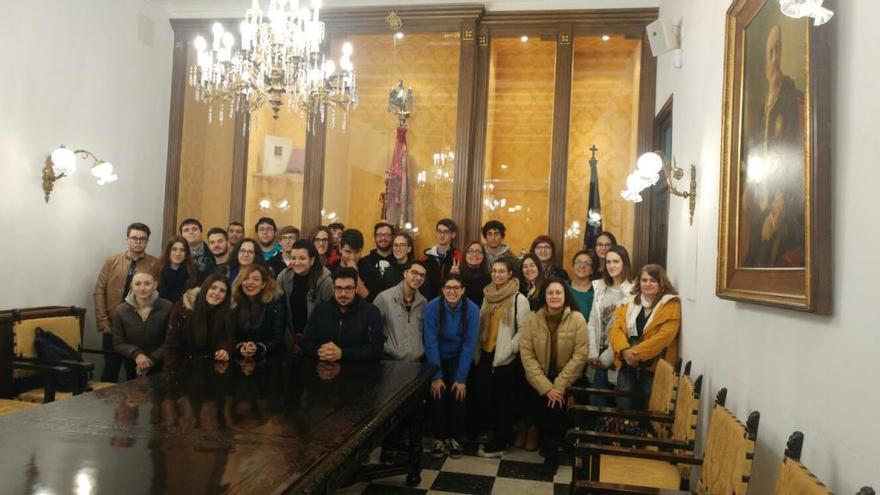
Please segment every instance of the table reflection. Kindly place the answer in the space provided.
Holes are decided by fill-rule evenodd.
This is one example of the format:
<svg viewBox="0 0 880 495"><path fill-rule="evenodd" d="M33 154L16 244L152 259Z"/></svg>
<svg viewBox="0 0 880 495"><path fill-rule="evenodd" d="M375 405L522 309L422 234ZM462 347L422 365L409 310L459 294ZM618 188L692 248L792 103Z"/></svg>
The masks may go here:
<svg viewBox="0 0 880 495"><path fill-rule="evenodd" d="M0 492L7 493L262 493L288 486L352 438L352 433L369 425L405 388L429 376L421 365L406 363L319 363L313 360L296 358L288 360L247 360L218 363L207 360L194 360L173 374L157 374L0 419L0 435L4 446L0 455Z"/></svg>

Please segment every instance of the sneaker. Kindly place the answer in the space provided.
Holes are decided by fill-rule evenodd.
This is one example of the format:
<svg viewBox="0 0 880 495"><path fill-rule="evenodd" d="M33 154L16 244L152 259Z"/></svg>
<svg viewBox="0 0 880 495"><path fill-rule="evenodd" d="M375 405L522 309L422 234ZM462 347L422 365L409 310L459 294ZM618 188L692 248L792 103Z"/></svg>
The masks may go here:
<svg viewBox="0 0 880 495"><path fill-rule="evenodd" d="M506 452L507 445L502 441L495 439L485 444L482 444L478 451L478 455L482 457L493 458L499 458L503 456Z"/></svg>
<svg viewBox="0 0 880 495"><path fill-rule="evenodd" d="M432 458L439 459L443 457L443 456L447 454L446 443L441 440L436 440L433 444L430 454Z"/></svg>
<svg viewBox="0 0 880 495"><path fill-rule="evenodd" d="M446 440L446 448L450 457L454 459L458 459L462 457L463 453L463 449L461 445L458 440L450 438Z"/></svg>

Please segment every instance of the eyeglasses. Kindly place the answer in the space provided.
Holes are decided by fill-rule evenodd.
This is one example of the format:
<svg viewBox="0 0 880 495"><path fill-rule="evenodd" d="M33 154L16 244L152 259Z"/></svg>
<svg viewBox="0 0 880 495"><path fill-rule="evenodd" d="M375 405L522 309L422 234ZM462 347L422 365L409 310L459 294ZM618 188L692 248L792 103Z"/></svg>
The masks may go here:
<svg viewBox="0 0 880 495"><path fill-rule="evenodd" d="M316 243L328 243L330 239L326 238L315 238L313 242Z"/></svg>
<svg viewBox="0 0 880 495"><path fill-rule="evenodd" d="M257 232L275 232L275 230L273 227L269 226L262 226L258 228L257 227Z"/></svg>
<svg viewBox="0 0 880 495"><path fill-rule="evenodd" d="M255 250L247 249L240 249L239 252L241 254L249 254L251 255L255 254Z"/></svg>
<svg viewBox="0 0 880 495"><path fill-rule="evenodd" d="M483 250L481 249L468 249L467 252L467 254L483 254Z"/></svg>
<svg viewBox="0 0 880 495"><path fill-rule="evenodd" d="M427 273L423 272L411 271L413 270L410 271L410 276L417 278L425 278Z"/></svg>
<svg viewBox="0 0 880 495"><path fill-rule="evenodd" d="M444 285L443 290L452 292L456 292L461 290L464 288L461 286L445 286Z"/></svg>
<svg viewBox="0 0 880 495"><path fill-rule="evenodd" d="M541 244L535 247L536 252L538 250L550 250L553 248L550 246L545 244Z"/></svg>
<svg viewBox="0 0 880 495"><path fill-rule="evenodd" d="M392 246L395 248L405 248L409 247L409 244L407 243L394 243Z"/></svg>
<svg viewBox="0 0 880 495"><path fill-rule="evenodd" d="M355 286L348 286L342 287L338 286L334 286L333 288L336 293L352 294L355 292L356 288Z"/></svg>
<svg viewBox="0 0 880 495"><path fill-rule="evenodd" d="M129 240L136 243L144 243L148 242L149 238L147 237L137 237L131 236L133 237L128 237Z"/></svg>
<svg viewBox="0 0 880 495"><path fill-rule="evenodd" d="M578 260L573 263L574 266L592 266L592 261L586 260Z"/></svg>

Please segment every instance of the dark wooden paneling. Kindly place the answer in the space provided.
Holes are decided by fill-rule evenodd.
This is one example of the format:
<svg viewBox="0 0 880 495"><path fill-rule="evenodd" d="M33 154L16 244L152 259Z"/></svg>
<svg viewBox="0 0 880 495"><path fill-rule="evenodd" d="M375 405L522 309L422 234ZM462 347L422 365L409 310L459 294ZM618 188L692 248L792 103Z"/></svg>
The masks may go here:
<svg viewBox="0 0 880 495"><path fill-rule="evenodd" d="M649 191L651 208L649 212L649 240L647 262L660 264L665 267L667 262L668 224L670 193L665 177L665 173L661 171L661 179ZM654 121L653 136L654 149L663 151L665 155L671 159L672 155L672 149L664 149L664 134L672 132L673 110L673 97L671 94L657 115Z"/></svg>
<svg viewBox="0 0 880 495"><path fill-rule="evenodd" d="M185 90L186 82L188 38L189 32L181 29L175 31L174 47L172 65L171 96L169 118L169 131L166 168L166 179L163 217L162 240L161 245L163 245L176 234L177 226L177 211L179 191L180 167L180 159L182 140Z"/></svg>
<svg viewBox="0 0 880 495"><path fill-rule="evenodd" d="M236 112L234 121L235 131L233 150L232 179L230 205L230 221L244 221L245 214L248 165L249 129L249 115L238 112Z"/></svg>
<svg viewBox="0 0 880 495"><path fill-rule="evenodd" d="M641 48L641 72L639 86L639 101L637 151L637 156L652 150L654 145L653 136L655 100L656 88L656 61L651 52L647 36L643 34ZM634 225L633 244L631 251L633 269L638 269L646 263L648 258L650 229L651 194L644 194L644 201L636 204Z"/></svg>
<svg viewBox="0 0 880 495"><path fill-rule="evenodd" d="M318 122L314 124L314 132L307 131L306 141L303 186L303 201L301 225L302 235L307 235L315 227L322 223L321 212L323 204L324 174L324 163L326 136L326 120L324 123Z"/></svg>
<svg viewBox="0 0 880 495"><path fill-rule="evenodd" d="M468 184L467 189L468 193L467 210L470 214L466 216L466 238L470 240L479 239L481 235L481 222L483 194L483 183L485 172L485 157L487 142L488 100L490 41L489 31L487 27L481 26L477 38L476 87L474 106L473 151L467 176Z"/></svg>
<svg viewBox="0 0 880 495"><path fill-rule="evenodd" d="M565 24L560 27L557 41L553 120L549 198L548 233L558 247L554 255L557 264L562 264L562 247L564 243L567 175L571 96L573 53L572 24Z"/></svg>
<svg viewBox="0 0 880 495"><path fill-rule="evenodd" d="M475 20L462 22L461 29L459 80L457 108L455 158L455 171L452 204L452 217L458 227L465 229L464 233L470 234L470 229L468 223L468 199L471 180L470 172L474 150L474 141L475 100L477 65L477 46L476 35L477 25ZM459 234L456 239L459 246L468 241Z"/></svg>

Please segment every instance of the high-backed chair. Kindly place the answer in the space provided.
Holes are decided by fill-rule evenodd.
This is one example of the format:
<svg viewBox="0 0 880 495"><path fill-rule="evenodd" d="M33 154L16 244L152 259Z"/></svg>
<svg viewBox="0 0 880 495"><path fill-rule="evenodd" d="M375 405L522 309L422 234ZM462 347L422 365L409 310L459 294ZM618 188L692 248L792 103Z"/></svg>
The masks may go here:
<svg viewBox="0 0 880 495"><path fill-rule="evenodd" d="M682 375L678 389L670 438L662 438L651 436L624 435L605 432L598 432L576 428L569 431L567 435L569 441L579 441L583 443L596 443L629 445L681 454L692 453L695 447L696 427L698 419L702 381L702 375L692 382L690 375L690 362ZM601 477L600 482L621 483L629 478L633 469L643 470L650 467L655 461L640 459L630 459L620 456L601 456L599 460ZM668 484L682 485L681 480L688 480L690 476L690 466L683 464L678 466L678 475L671 469L654 470L662 476L668 476ZM579 457L576 452L571 480L576 481L588 470L576 468L586 464L585 459Z"/></svg>
<svg viewBox="0 0 880 495"><path fill-rule="evenodd" d="M747 494L760 415L757 411L752 412L744 426L725 406L726 389L722 389L717 395L711 416L702 458L682 453L655 451L598 445L579 441L575 443L575 450L587 456L590 460L586 467L589 471L589 479L575 481L572 488L576 493L605 494L621 494L625 493L674 495L691 493L708 494L743 495ZM625 479L614 482L603 481L601 459L606 456L619 456L633 460ZM686 490L680 491L681 480L677 464L701 465L702 467L695 491Z"/></svg>
<svg viewBox="0 0 880 495"><path fill-rule="evenodd" d="M17 400L37 403L50 402L57 399L64 399L83 392L115 385L111 383L95 382L89 381L83 388L65 392L59 392L52 390L57 384L58 374L52 374L44 380L33 380L33 371L45 371L45 367L80 374L90 374L93 369L93 364L82 360L48 361L38 357L34 344L34 338L38 329L51 331L80 353L92 353L103 354L107 352L84 348L82 344L85 308L50 306L0 312L0 318L11 328L12 342L13 381ZM32 387L35 383L40 386Z"/></svg>
<svg viewBox="0 0 880 495"><path fill-rule="evenodd" d="M591 394L613 397L627 396L632 397L644 397L640 393L627 391L598 389L585 387L570 387L577 403L568 409L573 413L575 420L575 425L581 428L588 428L594 423L596 418L601 416L626 419L640 422L645 426L651 426L656 437L669 438L669 427L674 421L673 413L682 361L678 359L674 367L663 359L659 359L655 369L652 390L648 400L647 410L630 410L611 407L601 407L586 405Z"/></svg>

